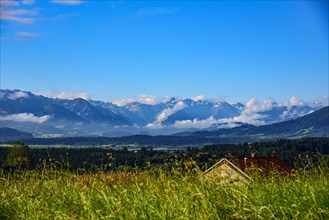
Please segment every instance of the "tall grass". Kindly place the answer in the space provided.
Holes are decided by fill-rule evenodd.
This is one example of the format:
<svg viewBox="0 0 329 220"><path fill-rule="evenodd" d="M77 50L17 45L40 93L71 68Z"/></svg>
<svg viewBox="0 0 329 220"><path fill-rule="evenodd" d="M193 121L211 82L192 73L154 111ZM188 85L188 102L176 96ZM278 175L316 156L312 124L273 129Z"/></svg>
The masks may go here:
<svg viewBox="0 0 329 220"><path fill-rule="evenodd" d="M328 173L322 170L312 173L299 172L293 177L257 178L247 183L238 183L220 182L210 179L206 179L201 175L191 173L185 174L173 170L169 174L161 171L154 174L145 172L132 174L101 174L77 175L63 171L49 172L25 171L12 174L0 173L0 219L329 219L329 194Z"/></svg>

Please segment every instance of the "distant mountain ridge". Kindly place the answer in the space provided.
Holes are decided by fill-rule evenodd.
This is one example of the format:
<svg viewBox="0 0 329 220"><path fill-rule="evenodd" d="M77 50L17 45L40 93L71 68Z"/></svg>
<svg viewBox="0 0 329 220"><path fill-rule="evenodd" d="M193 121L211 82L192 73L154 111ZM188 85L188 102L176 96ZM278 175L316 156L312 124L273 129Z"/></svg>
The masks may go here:
<svg viewBox="0 0 329 220"><path fill-rule="evenodd" d="M78 99L70 100L66 100L56 99L56 103L57 103L61 106L70 111L73 112L86 121L92 122L107 123L113 125L120 125L129 124L129 122L124 118L119 115L112 112L112 111L99 106L94 106L89 102L87 100L80 98L76 98Z"/></svg>
<svg viewBox="0 0 329 220"><path fill-rule="evenodd" d="M56 138L38 138L23 140L28 144L40 144L44 145L55 144L76 145L80 146L82 145L95 146L111 144L136 144L158 146L168 145L173 146L182 145L201 144L220 143L233 144L251 142L272 141L280 139L301 138L320 137L329 138L329 107L325 107L315 112L297 119L263 126L243 125L242 126L229 129L220 129L212 131L205 131L189 132L172 135L151 136L147 135L137 135L122 137L78 137Z"/></svg>
<svg viewBox="0 0 329 220"><path fill-rule="evenodd" d="M198 131L190 133L187 133L183 136L204 137L218 137L229 138L235 137L240 139L243 137L252 137L257 140L268 139L282 138L286 138L319 137L329 137L329 107L325 107L312 113L297 119L262 126L244 125L230 129L220 129L212 131Z"/></svg>
<svg viewBox="0 0 329 220"><path fill-rule="evenodd" d="M243 124L270 124L300 117L318 110L321 106L313 107L305 104L301 105L280 105L276 103L271 103L271 107L266 106L259 109L241 104L242 103L231 104L227 102L215 102L207 100L178 99L172 98L165 102L152 105L136 102L128 103L122 106L116 105L112 103L78 98L71 100L50 98L24 91L18 90L0 90L0 119L2 127L9 127L32 133L36 136L72 136L81 135L104 136L122 136L134 134L168 134L192 129L196 130L207 129L214 130L217 128L229 128Z"/></svg>

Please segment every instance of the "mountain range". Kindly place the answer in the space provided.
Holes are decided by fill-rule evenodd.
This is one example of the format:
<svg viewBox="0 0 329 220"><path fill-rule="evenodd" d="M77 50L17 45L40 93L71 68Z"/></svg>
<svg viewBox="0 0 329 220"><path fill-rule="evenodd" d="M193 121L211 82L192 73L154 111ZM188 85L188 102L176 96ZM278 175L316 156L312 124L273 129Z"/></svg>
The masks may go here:
<svg viewBox="0 0 329 220"><path fill-rule="evenodd" d="M310 114L304 116L297 119L290 120L273 124L260 126L248 125L244 125L229 129L220 129L212 131L205 131L187 132L175 134L177 136L183 136L187 137L191 136L196 137L205 137L212 138L210 137L223 138L238 138L240 139L244 137L258 140L267 139L290 138L317 137L329 137L329 107L325 107L321 109Z"/></svg>
<svg viewBox="0 0 329 220"><path fill-rule="evenodd" d="M32 133L34 137L91 136L124 136L136 134L156 135L159 134L169 134L183 132L199 131L203 132L216 130L224 128L229 128L245 126L255 126L271 124L298 118L318 110L324 106L318 105L309 105L303 102L296 102L284 104L279 104L272 100L268 100L264 103L258 104L254 102L249 102L245 105L241 103L216 102L202 99L197 100L172 98L164 102L152 105L138 102L132 102L121 106L108 102L78 98L74 100L53 98L37 95L27 91L15 90L0 90L0 127L7 127L17 129L21 131Z"/></svg>
<svg viewBox="0 0 329 220"><path fill-rule="evenodd" d="M121 137L69 137L47 138L31 138L32 135L26 134L13 129L1 128L0 139L2 142L6 142L14 140L13 138L15 134L17 139L24 139L24 143L30 144L53 145L63 145L91 146L96 145L96 146L112 144L133 144L159 146L169 145L172 146L201 144L220 143L226 143L233 144L250 142L269 141L280 139L295 138L318 137L329 137L329 107L325 107L317 111L297 119L276 123L270 125L256 126L246 124L234 128L226 129L219 129L211 131L206 131L186 132L169 135L152 136L148 135L136 135Z"/></svg>

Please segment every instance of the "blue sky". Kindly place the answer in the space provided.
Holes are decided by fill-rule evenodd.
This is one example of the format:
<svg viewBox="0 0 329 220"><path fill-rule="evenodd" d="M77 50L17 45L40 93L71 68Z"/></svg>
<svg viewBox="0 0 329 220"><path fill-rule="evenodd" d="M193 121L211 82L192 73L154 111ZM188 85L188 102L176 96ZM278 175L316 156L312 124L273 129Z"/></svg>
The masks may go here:
<svg viewBox="0 0 329 220"><path fill-rule="evenodd" d="M305 100L314 100L321 96L328 96L328 1L243 1L237 2L227 1L155 1L81 1L77 0L9 1L1 1L1 88L26 90L42 94L75 94L88 95L99 100L125 99L138 96L142 94L159 97L170 96L191 98L200 95L210 98L223 98L229 101L238 101L245 102L255 95L260 100L272 97L282 102L296 95Z"/></svg>

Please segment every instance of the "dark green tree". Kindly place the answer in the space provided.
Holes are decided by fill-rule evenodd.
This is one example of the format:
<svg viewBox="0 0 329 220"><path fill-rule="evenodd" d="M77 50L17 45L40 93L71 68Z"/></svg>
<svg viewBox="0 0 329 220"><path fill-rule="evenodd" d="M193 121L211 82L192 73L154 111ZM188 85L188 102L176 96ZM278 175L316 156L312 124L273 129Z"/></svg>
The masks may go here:
<svg viewBox="0 0 329 220"><path fill-rule="evenodd" d="M14 143L9 147L8 151L4 164L5 167L12 167L20 169L22 169L26 168L30 165L31 161L31 151L28 145L25 144L19 141L18 141Z"/></svg>

